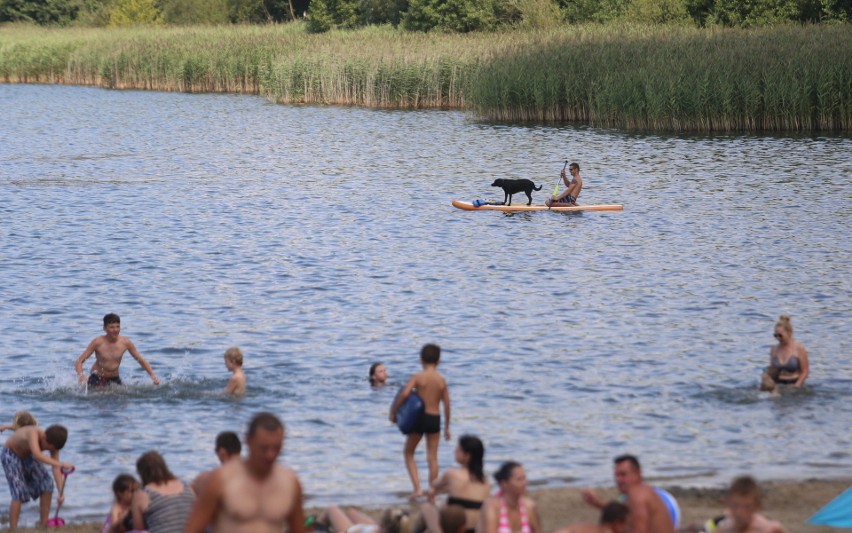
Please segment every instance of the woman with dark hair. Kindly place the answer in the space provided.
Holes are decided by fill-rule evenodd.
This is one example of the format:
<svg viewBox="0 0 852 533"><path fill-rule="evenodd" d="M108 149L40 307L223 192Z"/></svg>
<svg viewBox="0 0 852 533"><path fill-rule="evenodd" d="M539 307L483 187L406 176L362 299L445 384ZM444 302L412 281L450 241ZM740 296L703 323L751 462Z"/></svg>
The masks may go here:
<svg viewBox="0 0 852 533"><path fill-rule="evenodd" d="M370 366L369 373L369 382L372 387L381 387L385 385L388 378L388 374L386 368L382 362L375 362Z"/></svg>
<svg viewBox="0 0 852 533"><path fill-rule="evenodd" d="M536 506L534 501L526 496L527 480L523 467L517 462L510 461L504 463L494 475L495 479L499 486L499 490L496 495L489 498L484 502L480 518L480 533L542 533L541 525Z"/></svg>
<svg viewBox="0 0 852 533"><path fill-rule="evenodd" d="M430 502L434 503L435 494L448 493L445 507L456 506L463 507L465 514L465 530L470 532L474 530L479 519L481 506L490 493L490 485L483 472L484 447L482 441L478 437L470 435L464 435L459 438L455 453L455 460L462 467L449 469L436 479L431 485L428 491ZM436 524L426 524L431 531ZM437 512L430 515L437 517ZM429 516L424 512L424 517Z"/></svg>
<svg viewBox="0 0 852 533"><path fill-rule="evenodd" d="M135 492L131 505L131 511L133 518L133 527L138 530L147 530L151 533L183 533L195 496L190 487L175 477L168 468L162 456L157 451L148 451L138 458L136 466L143 488Z"/></svg>

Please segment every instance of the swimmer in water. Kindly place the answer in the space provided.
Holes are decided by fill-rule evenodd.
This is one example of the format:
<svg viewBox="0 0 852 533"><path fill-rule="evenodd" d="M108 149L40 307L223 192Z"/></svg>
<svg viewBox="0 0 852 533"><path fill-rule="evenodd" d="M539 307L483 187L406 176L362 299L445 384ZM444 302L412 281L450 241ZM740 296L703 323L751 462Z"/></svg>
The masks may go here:
<svg viewBox="0 0 852 533"><path fill-rule="evenodd" d="M763 375L760 389L774 391L777 384L790 385L799 388L803 386L809 374L809 365L808 354L803 344L793 338L793 328L789 316L781 315L774 329L774 337L778 340L778 344L772 347L770 351L770 363Z"/></svg>
<svg viewBox="0 0 852 533"><path fill-rule="evenodd" d="M104 316L103 327L105 334L93 339L75 363L75 368L80 384L87 383L92 387L100 387L112 384L121 384L119 369L124 352L129 352L132 356L149 375L155 385L159 385L160 381L149 364L142 356L130 339L120 334L120 319L118 315L111 313ZM83 369L83 364L94 352L96 360L87 379Z"/></svg>
<svg viewBox="0 0 852 533"><path fill-rule="evenodd" d="M381 387L386 384L388 377L387 371L383 363L379 362L375 362L370 366L369 373L369 379L371 387Z"/></svg>
<svg viewBox="0 0 852 533"><path fill-rule="evenodd" d="M225 353L224 358L227 369L233 373L229 380L225 390L225 394L238 395L244 395L247 387L246 382L246 377L243 371L243 355L241 351L238 347L231 347Z"/></svg>

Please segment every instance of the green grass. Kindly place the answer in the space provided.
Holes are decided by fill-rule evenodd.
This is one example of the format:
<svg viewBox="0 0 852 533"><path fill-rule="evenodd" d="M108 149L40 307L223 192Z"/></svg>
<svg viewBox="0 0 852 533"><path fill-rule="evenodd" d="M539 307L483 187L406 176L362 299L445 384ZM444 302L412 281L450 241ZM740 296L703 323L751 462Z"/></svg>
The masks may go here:
<svg viewBox="0 0 852 533"><path fill-rule="evenodd" d="M318 103L393 108L463 108L495 120L530 121L578 121L606 127L674 131L849 131L852 117L852 25L790 26L752 30L704 30L674 27L600 26L564 27L545 32L510 31L482 34L407 33L386 27L312 35L300 24L258 26L110 29L52 29L15 25L0 30L0 80L9 83L64 83L114 88L193 92L227 92L259 94L281 103Z"/></svg>

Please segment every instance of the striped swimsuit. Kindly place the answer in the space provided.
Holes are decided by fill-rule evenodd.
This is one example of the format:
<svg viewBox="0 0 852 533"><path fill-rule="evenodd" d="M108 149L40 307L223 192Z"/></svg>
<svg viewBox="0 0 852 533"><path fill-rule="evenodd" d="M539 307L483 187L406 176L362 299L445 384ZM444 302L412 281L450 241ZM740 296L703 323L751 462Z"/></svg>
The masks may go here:
<svg viewBox="0 0 852 533"><path fill-rule="evenodd" d="M146 528L150 533L183 533L190 511L195 499L194 494L188 485L184 484L184 488L181 493L173 495L166 495L144 487L145 492L149 495L150 501L148 508L144 511L143 515Z"/></svg>
<svg viewBox="0 0 852 533"><path fill-rule="evenodd" d="M498 533L513 533L508 515L508 511L505 499L501 494L500 499L500 509ZM520 533L532 533L532 529L530 528L525 505L522 498L518 501L521 523L521 528Z"/></svg>

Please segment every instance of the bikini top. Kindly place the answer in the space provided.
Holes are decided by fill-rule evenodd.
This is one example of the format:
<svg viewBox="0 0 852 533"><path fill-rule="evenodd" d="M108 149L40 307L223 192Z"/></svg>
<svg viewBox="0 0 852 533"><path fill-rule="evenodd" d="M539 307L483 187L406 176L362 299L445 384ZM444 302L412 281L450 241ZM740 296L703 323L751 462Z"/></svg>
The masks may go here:
<svg viewBox="0 0 852 533"><path fill-rule="evenodd" d="M797 356L793 355L782 365L777 355L773 355L771 361L771 366L780 370L790 373L798 373L801 369L801 365L799 360Z"/></svg>
<svg viewBox="0 0 852 533"><path fill-rule="evenodd" d="M508 511L504 497L500 494L500 509L498 533L513 533L508 516ZM521 528L520 533L532 533L526 511L526 508L522 498L518 502L521 521Z"/></svg>
<svg viewBox="0 0 852 533"><path fill-rule="evenodd" d="M483 502L464 498L460 498L452 496L447 497L447 505L457 505L462 507L466 509L471 509L476 510L481 508Z"/></svg>

